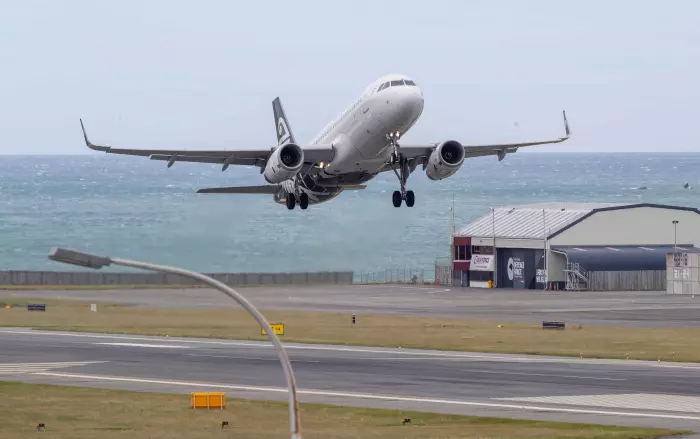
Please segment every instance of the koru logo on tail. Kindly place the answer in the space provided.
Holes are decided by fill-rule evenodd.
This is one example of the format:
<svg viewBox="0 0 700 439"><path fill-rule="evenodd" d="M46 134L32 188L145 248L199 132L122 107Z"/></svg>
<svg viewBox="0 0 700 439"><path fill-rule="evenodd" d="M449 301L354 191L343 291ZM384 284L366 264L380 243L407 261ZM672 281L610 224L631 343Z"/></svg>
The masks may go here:
<svg viewBox="0 0 700 439"><path fill-rule="evenodd" d="M278 142L280 145L285 143L290 140L290 136L288 126L283 116L278 119Z"/></svg>

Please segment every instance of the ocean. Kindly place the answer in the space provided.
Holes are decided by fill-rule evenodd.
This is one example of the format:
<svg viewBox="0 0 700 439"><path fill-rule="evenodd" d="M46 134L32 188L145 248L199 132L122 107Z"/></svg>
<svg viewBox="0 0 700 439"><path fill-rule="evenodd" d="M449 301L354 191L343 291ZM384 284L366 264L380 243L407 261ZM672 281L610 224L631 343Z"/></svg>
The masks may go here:
<svg viewBox="0 0 700 439"><path fill-rule="evenodd" d="M46 258L51 247L59 246L209 272L354 270L356 274L400 267L424 268L430 272L436 258L449 257L451 227L450 210L454 196L456 229L488 212L488 207L553 201L600 202L643 202L698 207L700 198L700 154L650 154L634 153L596 154L519 152L499 163L494 156L468 160L457 174L441 182L431 182L419 168L409 177L408 188L416 192L416 206L393 208L390 194L400 186L392 172L375 178L364 191L348 191L328 203L290 211L272 201L272 196L196 194L197 188L265 183L257 168L232 167L224 173L215 165L178 163L168 170L164 163L141 158L100 155L51 156L0 156L0 270L64 270L70 268Z"/></svg>

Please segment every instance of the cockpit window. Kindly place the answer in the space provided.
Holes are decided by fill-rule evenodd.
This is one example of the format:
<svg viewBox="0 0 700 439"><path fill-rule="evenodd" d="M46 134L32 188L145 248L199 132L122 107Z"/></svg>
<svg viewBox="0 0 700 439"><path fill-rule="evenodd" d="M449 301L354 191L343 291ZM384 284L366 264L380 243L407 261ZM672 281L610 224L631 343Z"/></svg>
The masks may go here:
<svg viewBox="0 0 700 439"><path fill-rule="evenodd" d="M411 80L391 80L393 81L383 83L382 85L377 88L377 92L379 92L389 87L397 86L401 86L405 85L410 86L416 86L415 82Z"/></svg>

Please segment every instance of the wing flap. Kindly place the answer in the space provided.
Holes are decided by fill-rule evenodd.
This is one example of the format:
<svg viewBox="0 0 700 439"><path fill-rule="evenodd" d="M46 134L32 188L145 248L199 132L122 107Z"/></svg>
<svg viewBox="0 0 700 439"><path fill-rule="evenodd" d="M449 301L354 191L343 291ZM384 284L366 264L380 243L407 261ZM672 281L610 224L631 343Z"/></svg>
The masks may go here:
<svg viewBox="0 0 700 439"><path fill-rule="evenodd" d="M230 187L208 188L199 189L196 193L208 193L231 194L275 194L282 188L278 185L263 185L261 186L242 186Z"/></svg>
<svg viewBox="0 0 700 439"><path fill-rule="evenodd" d="M150 160L156 160L172 162L191 162L204 163L221 164L250 166L259 164L263 159L257 158L247 158L234 156L224 157L213 157L181 155L178 153L173 155L165 155L155 154L150 156Z"/></svg>

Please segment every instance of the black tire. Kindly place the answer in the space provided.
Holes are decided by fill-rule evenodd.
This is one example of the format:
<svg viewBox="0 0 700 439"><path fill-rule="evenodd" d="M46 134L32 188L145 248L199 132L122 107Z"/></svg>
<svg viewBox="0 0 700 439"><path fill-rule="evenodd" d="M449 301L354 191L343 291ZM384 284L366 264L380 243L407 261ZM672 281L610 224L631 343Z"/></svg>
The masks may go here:
<svg viewBox="0 0 700 439"><path fill-rule="evenodd" d="M406 206L409 207L413 207L415 202L415 196L413 191L410 190L406 192Z"/></svg>
<svg viewBox="0 0 700 439"><path fill-rule="evenodd" d="M286 205L289 210L293 210L295 206L296 202L295 197L293 194L288 194L286 200Z"/></svg>
<svg viewBox="0 0 700 439"><path fill-rule="evenodd" d="M402 200L401 193L398 191L394 191L392 196L392 200L394 207L398 207L397 208L401 206Z"/></svg>
<svg viewBox="0 0 700 439"><path fill-rule="evenodd" d="M302 210L304 210L308 208L309 203L309 199L307 194L306 193L302 193L300 196L299 205Z"/></svg>

